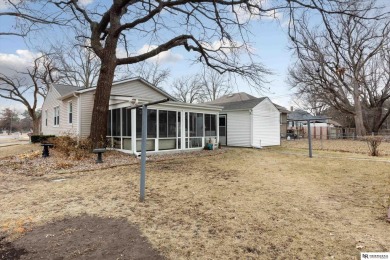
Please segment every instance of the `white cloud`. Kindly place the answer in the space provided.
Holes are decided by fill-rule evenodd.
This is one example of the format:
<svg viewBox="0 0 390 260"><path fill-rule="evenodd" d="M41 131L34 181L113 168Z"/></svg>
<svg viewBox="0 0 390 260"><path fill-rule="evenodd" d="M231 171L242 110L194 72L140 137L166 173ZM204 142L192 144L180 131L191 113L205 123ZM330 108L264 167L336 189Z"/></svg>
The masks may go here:
<svg viewBox="0 0 390 260"><path fill-rule="evenodd" d="M235 12L236 12L237 18L239 22L244 23L251 21L249 20L260 19L281 19L282 17L282 13L276 10L272 10L265 12L260 12L258 8L252 7L247 8L249 7L247 5L243 4L242 5L233 7ZM264 9L265 9L269 6L270 6L267 0L251 0L249 1L251 5L258 6Z"/></svg>
<svg viewBox="0 0 390 260"><path fill-rule="evenodd" d="M9 8L12 5L8 2L10 1L4 0L0 0L0 10L4 10ZM22 1L20 0L11 0L10 2L14 4L18 4Z"/></svg>
<svg viewBox="0 0 390 260"><path fill-rule="evenodd" d="M163 52L153 57L148 59L149 61L158 62L159 64L168 63L174 63L179 61L183 59L182 55L175 53L171 50L170 50ZM135 53L130 53L130 55L138 55L146 53L158 47L157 45L149 45L145 44ZM119 58L123 58L127 57L127 54L124 48L118 48L117 51L117 57Z"/></svg>
<svg viewBox="0 0 390 260"><path fill-rule="evenodd" d="M79 0L78 2L81 4L79 5L86 6L92 3L94 0Z"/></svg>
<svg viewBox="0 0 390 260"><path fill-rule="evenodd" d="M223 40L218 40L211 43L205 42L201 42L202 46L208 49L215 51L221 51L225 53L225 54L234 53L232 52L236 53L245 50L245 49L250 51L251 52L255 52L255 48L251 46L248 44L237 41L230 41L226 39L221 39Z"/></svg>
<svg viewBox="0 0 390 260"><path fill-rule="evenodd" d="M28 68L32 66L33 64L34 59L35 59L41 55L40 53L35 53L28 50L16 50L16 52L11 54L7 53L0 53L0 72L6 75L11 76L16 73L15 72L19 71L24 71Z"/></svg>
<svg viewBox="0 0 390 260"><path fill-rule="evenodd" d="M183 59L184 58L180 55L175 53L174 54L172 50L168 50L168 51L163 52L149 59L152 61L157 61L160 63L174 63L179 61ZM139 49L137 53L140 54L146 53L158 47L157 45L149 45L145 44L141 49Z"/></svg>

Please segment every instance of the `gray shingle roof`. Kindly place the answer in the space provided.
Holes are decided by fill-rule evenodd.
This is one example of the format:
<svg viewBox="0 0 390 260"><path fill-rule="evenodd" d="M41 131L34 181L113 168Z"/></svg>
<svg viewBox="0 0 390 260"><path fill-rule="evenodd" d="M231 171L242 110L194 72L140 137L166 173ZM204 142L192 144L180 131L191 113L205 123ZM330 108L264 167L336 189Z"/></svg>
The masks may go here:
<svg viewBox="0 0 390 260"><path fill-rule="evenodd" d="M234 102L222 103L215 104L215 105L222 106L223 106L223 110L221 111L240 110L244 110L248 109L248 110L253 108L265 99L267 98L265 97L261 97L263 98L257 98L241 101Z"/></svg>
<svg viewBox="0 0 390 260"><path fill-rule="evenodd" d="M228 94L221 97L217 99L212 101L206 102L206 104L217 104L226 103L243 101L252 99L256 99L257 98L253 96L244 92L240 92L238 93Z"/></svg>
<svg viewBox="0 0 390 260"><path fill-rule="evenodd" d="M78 87L73 86L69 85L56 84L52 86L58 91L61 96L61 97L66 95L70 93L75 91L80 90Z"/></svg>
<svg viewBox="0 0 390 260"><path fill-rule="evenodd" d="M309 113L306 111L298 109L289 113L287 116L287 120L292 120L290 121L297 120L295 121L304 120L309 120L307 119L317 120L323 122L328 118L324 116L314 116Z"/></svg>
<svg viewBox="0 0 390 260"><path fill-rule="evenodd" d="M279 112L288 114L289 113L291 112L284 107L279 105L278 105L274 103L273 103L275 106L279 111Z"/></svg>

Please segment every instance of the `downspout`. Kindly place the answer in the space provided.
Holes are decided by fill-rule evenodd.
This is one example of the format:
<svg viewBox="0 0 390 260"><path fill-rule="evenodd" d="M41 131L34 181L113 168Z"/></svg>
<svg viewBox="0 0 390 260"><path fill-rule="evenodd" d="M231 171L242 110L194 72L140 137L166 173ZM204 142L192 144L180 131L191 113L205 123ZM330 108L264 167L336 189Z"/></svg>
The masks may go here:
<svg viewBox="0 0 390 260"><path fill-rule="evenodd" d="M80 114L81 110L80 105L81 104L80 99L80 95L78 95L75 93L73 93L74 97L77 97L77 143L79 143L81 138L81 118Z"/></svg>

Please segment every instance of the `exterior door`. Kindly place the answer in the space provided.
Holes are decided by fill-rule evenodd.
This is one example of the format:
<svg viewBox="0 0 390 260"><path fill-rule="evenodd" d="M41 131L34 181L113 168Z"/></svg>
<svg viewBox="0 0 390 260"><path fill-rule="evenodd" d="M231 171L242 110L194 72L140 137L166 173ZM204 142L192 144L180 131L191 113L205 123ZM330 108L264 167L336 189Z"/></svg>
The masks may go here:
<svg viewBox="0 0 390 260"><path fill-rule="evenodd" d="M222 145L226 146L227 144L227 115L219 115L219 141L221 144Z"/></svg>

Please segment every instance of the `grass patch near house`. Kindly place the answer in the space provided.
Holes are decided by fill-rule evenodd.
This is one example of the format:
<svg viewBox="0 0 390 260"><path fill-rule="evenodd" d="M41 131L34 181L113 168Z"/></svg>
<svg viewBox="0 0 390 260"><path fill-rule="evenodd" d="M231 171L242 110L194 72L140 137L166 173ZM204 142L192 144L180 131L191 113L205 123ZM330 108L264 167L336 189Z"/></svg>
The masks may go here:
<svg viewBox="0 0 390 260"><path fill-rule="evenodd" d="M130 223L135 224L158 251L169 259L244 259L248 258L263 259L285 258L308 259L337 259L358 258L360 252L390 251L390 224L385 220L390 201L390 180L389 163L381 161L354 160L344 157L330 160L324 157L308 158L299 154L280 153L284 148L272 149L225 149L223 153L187 154L167 157L163 160L147 160L146 203L139 203L139 163L112 168L73 172L54 172L39 176L8 172L0 168L0 231L12 241L49 222L62 219L88 215L104 218L125 218Z"/></svg>

